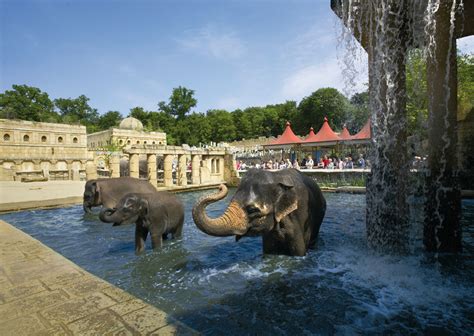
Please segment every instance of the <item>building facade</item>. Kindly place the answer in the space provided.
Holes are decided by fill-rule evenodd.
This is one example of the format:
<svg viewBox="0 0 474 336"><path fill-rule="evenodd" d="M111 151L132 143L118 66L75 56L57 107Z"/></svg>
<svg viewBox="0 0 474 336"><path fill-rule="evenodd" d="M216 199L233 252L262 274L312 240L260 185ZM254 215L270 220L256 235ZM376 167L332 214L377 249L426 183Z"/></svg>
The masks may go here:
<svg viewBox="0 0 474 336"><path fill-rule="evenodd" d="M98 150L107 148L111 144L121 147L126 148L136 145L166 145L166 133L160 132L144 132L142 123L139 120L132 117L129 117L122 120L118 128L112 127L107 130L89 134L87 137L87 145L90 150Z"/></svg>
<svg viewBox="0 0 474 336"><path fill-rule="evenodd" d="M0 119L0 180L17 180L41 176L50 179L76 179L85 178L85 167L87 162L93 160L92 154L87 151L87 135L85 126L15 120Z"/></svg>

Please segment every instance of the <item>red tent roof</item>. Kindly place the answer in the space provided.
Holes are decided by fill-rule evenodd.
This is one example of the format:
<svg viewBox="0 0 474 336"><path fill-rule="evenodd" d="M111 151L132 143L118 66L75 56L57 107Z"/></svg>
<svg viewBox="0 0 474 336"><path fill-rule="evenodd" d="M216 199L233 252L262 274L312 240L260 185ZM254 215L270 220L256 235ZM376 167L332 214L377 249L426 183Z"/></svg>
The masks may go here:
<svg viewBox="0 0 474 336"><path fill-rule="evenodd" d="M371 139L371 125L370 118L363 127L356 135L352 136L351 140L362 140Z"/></svg>
<svg viewBox="0 0 474 336"><path fill-rule="evenodd" d="M304 143L321 142L325 142L340 141L341 139L331 128L328 123L328 120L325 116L323 124L318 133L313 136L311 136L311 132L310 130L310 135L303 141Z"/></svg>
<svg viewBox="0 0 474 336"><path fill-rule="evenodd" d="M291 128L290 124L291 123L287 122L286 127L284 131L281 136L271 142L267 144L267 146L284 145L288 145L297 144L301 143L301 139L295 135Z"/></svg>
<svg viewBox="0 0 474 336"><path fill-rule="evenodd" d="M345 124L343 128L343 129L339 135L339 137L343 140L348 140L352 138L352 137L349 132Z"/></svg>

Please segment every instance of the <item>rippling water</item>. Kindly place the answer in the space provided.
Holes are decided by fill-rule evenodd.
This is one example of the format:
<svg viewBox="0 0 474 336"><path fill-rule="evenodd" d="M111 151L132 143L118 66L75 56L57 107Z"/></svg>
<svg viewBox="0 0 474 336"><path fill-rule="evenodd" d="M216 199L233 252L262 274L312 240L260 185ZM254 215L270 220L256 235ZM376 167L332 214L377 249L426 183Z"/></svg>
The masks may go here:
<svg viewBox="0 0 474 336"><path fill-rule="evenodd" d="M457 256L435 256L421 253L416 245L420 237L414 237L415 247L413 256L382 256L367 250L365 240L365 195L327 194L327 214L322 225L317 249L310 251L307 257L263 256L261 250L261 238L244 238L237 243L233 238L218 238L205 235L194 226L190 212L195 201L207 191L178 194L185 204L186 216L183 240L166 241L162 250L153 253L149 244L146 255L134 256L134 226L116 227L100 222L96 216L83 214L82 205L60 209L28 211L2 215L0 218L25 231L89 271L156 306L195 329L206 334L256 334L260 335L313 334L413 334L472 335L474 328L474 200L463 200L463 230L464 252ZM228 199L207 208L211 216L218 216L228 204ZM420 228L414 228L413 232L421 233Z"/></svg>

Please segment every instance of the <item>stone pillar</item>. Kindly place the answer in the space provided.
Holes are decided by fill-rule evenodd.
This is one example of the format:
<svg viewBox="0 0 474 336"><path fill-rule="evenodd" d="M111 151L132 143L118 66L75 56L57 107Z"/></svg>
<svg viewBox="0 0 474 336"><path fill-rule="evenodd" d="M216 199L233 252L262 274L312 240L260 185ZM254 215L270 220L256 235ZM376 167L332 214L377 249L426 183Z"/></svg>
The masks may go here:
<svg viewBox="0 0 474 336"><path fill-rule="evenodd" d="M37 171L41 170L41 160L33 160L33 170Z"/></svg>
<svg viewBox="0 0 474 336"><path fill-rule="evenodd" d="M22 171L22 161L20 160L15 160L14 163L15 163L14 170L15 171L14 176L14 180L17 181L21 181L21 176L17 175L16 172L18 172Z"/></svg>
<svg viewBox="0 0 474 336"><path fill-rule="evenodd" d="M178 174L177 178L178 182L177 180L179 186L186 186L187 184L187 164L186 155L183 154L178 156L178 170L177 174Z"/></svg>
<svg viewBox="0 0 474 336"><path fill-rule="evenodd" d="M72 164L74 162L71 160L66 160L67 165L68 177L69 180L73 180L73 176L74 176Z"/></svg>
<svg viewBox="0 0 474 336"><path fill-rule="evenodd" d="M119 153L113 153L110 158L110 163L109 161L110 167L109 166L110 171L110 177L115 178L121 177L120 176L120 157Z"/></svg>
<svg viewBox="0 0 474 336"><path fill-rule="evenodd" d="M450 17L453 0L440 1L439 9L434 14L434 33L431 37L433 41L427 60L427 80L429 120L428 134L429 142L427 188L425 211L424 244L428 251L437 252L460 252L462 248L461 239L462 234L460 222L461 212L461 199L458 174L457 137L457 69L455 28L451 29Z"/></svg>
<svg viewBox="0 0 474 336"><path fill-rule="evenodd" d="M157 158L156 154L148 154L147 157L147 165L148 177L148 181L155 187L157 187Z"/></svg>
<svg viewBox="0 0 474 336"><path fill-rule="evenodd" d="M366 223L368 244L371 248L384 252L404 252L408 251L409 237L408 206L406 198L409 167L407 154L406 131L407 126L406 109L406 77L405 66L408 41L408 3L395 0L387 0L385 11L374 11L373 24L369 33L371 42L368 47L369 65L369 86L373 150L370 156L372 167L371 173L367 179L367 219ZM384 34L382 39L379 34Z"/></svg>
<svg viewBox="0 0 474 336"><path fill-rule="evenodd" d="M217 159L218 169L219 170L217 170L221 177L222 180L224 176L224 157L220 157Z"/></svg>
<svg viewBox="0 0 474 336"><path fill-rule="evenodd" d="M130 154L129 157L129 171L130 177L137 178L139 178L139 154Z"/></svg>
<svg viewBox="0 0 474 336"><path fill-rule="evenodd" d="M192 184L199 185L200 183L200 173L201 159L200 155L192 155Z"/></svg>
<svg viewBox="0 0 474 336"><path fill-rule="evenodd" d="M97 168L94 162L92 161L88 161L86 164L86 179L88 180L97 179L98 177L97 172Z"/></svg>
<svg viewBox="0 0 474 336"><path fill-rule="evenodd" d="M172 166L173 160L173 155L169 154L165 154L164 157L164 183L165 187L169 187L173 186Z"/></svg>

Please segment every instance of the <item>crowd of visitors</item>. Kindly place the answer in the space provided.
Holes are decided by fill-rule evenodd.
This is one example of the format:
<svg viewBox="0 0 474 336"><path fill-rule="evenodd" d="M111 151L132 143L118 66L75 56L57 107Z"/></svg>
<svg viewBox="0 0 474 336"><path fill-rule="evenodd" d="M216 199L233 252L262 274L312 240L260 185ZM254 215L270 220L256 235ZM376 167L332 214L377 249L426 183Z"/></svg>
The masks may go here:
<svg viewBox="0 0 474 336"><path fill-rule="evenodd" d="M261 169L270 169L275 170L288 168L303 169L355 169L353 168L363 169L367 168L367 163L362 154L358 158L355 162L351 155L341 158L335 156L331 157L324 155L316 164L311 155L304 157L300 163L296 160L290 161L290 159L280 160L282 161L275 160L271 160L252 163L247 163L241 160L237 161L237 170L244 170L252 168Z"/></svg>

